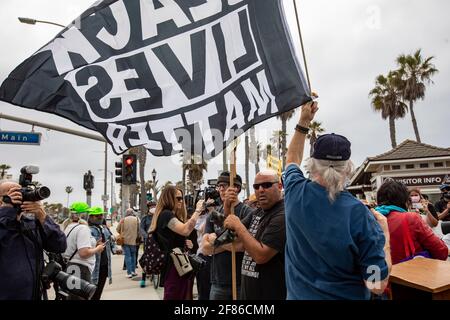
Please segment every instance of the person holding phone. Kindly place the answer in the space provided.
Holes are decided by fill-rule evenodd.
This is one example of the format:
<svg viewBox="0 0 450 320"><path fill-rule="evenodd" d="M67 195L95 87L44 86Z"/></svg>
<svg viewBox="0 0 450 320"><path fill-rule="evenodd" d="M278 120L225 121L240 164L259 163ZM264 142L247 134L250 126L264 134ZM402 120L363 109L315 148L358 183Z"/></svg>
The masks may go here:
<svg viewBox="0 0 450 320"><path fill-rule="evenodd" d="M114 244L111 231L103 224L104 220L104 215L105 213L103 209L99 207L93 207L88 210L88 222L92 237L94 237L98 244L103 244L106 249L96 254L96 260L94 269L92 273L92 283L96 285L97 289L91 300L100 300L107 278L109 278L109 284L113 283L112 282L111 255L117 252Z"/></svg>
<svg viewBox="0 0 450 320"><path fill-rule="evenodd" d="M409 190L410 206L410 211L415 212L421 214L428 225L432 228L434 228L438 226L439 219L436 210L433 205L429 202L421 192L419 188L413 188Z"/></svg>

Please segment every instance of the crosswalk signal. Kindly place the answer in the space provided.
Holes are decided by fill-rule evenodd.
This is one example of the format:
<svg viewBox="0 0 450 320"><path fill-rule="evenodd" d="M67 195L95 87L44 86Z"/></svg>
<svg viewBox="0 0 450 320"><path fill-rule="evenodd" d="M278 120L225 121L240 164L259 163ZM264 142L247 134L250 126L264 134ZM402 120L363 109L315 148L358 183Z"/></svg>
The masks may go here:
<svg viewBox="0 0 450 320"><path fill-rule="evenodd" d="M115 171L116 177L115 179L116 183L120 183L120 185L123 181L123 166L122 161L117 161L119 162L115 162Z"/></svg>
<svg viewBox="0 0 450 320"><path fill-rule="evenodd" d="M130 155L124 155L123 158L123 168L122 172L123 178L123 184L125 185L129 185L136 184L137 179L136 175L137 167L137 160L136 155L132 154L128 154Z"/></svg>

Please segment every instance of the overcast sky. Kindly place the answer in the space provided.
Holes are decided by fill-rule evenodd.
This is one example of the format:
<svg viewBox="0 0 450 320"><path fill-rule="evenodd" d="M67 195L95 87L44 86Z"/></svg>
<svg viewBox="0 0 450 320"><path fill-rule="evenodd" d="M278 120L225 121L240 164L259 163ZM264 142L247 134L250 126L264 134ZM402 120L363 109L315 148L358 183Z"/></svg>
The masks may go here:
<svg viewBox="0 0 450 320"><path fill-rule="evenodd" d="M450 147L448 129L450 94L450 21L447 16L450 11L450 0L372 0L298 0L302 28L313 90L319 94L320 108L317 118L328 132L335 132L347 136L352 143L352 159L358 167L366 157L378 155L391 149L387 122L382 120L380 115L372 111L368 94L374 84L375 77L395 68L395 58L402 53L411 53L421 47L425 56L435 56L434 64L441 71L434 78L435 84L427 88L425 101L417 103L415 109L422 141L440 147ZM81 176L90 169L95 175L95 188L93 192L93 205L102 205L103 179L104 156L102 143L39 128L34 129L43 133L42 146L0 145L0 164L8 164L13 167L9 171L16 178L21 167L28 164L34 164L40 167L41 173L34 178L51 188L52 194L48 201L66 203L65 186L71 185L75 190L70 196L70 202L85 199ZM52 21L67 25L94 2L91 0L1 0L0 5L0 49L0 83L18 65L50 40L61 30L57 27L43 24L33 26L21 24L16 18L20 16ZM0 102L0 112L6 114L89 132L76 124L54 115L22 108ZM171 161L148 154L146 169L146 179L151 179L151 169L156 168L159 181L181 181L181 168L177 157ZM397 142L415 138L409 113L404 120L397 121ZM31 131L31 126L0 119L0 129L6 131ZM292 0L285 0L294 40L298 44ZM221 167L221 155L210 163L206 179L215 178ZM256 126L259 131L264 127L276 129L282 125L274 119ZM114 163L118 158L109 147L108 170L114 170ZM238 173L244 176L243 153L241 149ZM292 132L299 114L288 124L288 133ZM251 180L254 176L254 167L251 165ZM111 185L108 177L108 194ZM265 145L269 141L260 141Z"/></svg>

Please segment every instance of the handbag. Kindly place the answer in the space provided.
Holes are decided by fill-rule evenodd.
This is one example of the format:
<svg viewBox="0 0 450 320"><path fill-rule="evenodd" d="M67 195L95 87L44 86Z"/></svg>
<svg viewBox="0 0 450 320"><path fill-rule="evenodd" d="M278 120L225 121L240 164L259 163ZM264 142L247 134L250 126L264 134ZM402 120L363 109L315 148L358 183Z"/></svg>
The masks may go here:
<svg viewBox="0 0 450 320"><path fill-rule="evenodd" d="M170 255L173 261L173 263L177 271L179 276L181 277L190 272L194 270L189 259L188 253L187 252L183 252L180 248L175 248L171 251Z"/></svg>
<svg viewBox="0 0 450 320"><path fill-rule="evenodd" d="M414 242L411 236L407 221L406 216L404 216L401 224L403 239L403 240L406 256L407 257L403 259L399 262L404 262L417 258L431 258L431 257L430 253L426 250L416 253L415 251L415 247Z"/></svg>
<svg viewBox="0 0 450 320"><path fill-rule="evenodd" d="M144 252L140 259L139 258L139 263L145 273L149 275L156 275L160 274L165 265L166 255L164 254L155 238L154 233L149 233L144 245Z"/></svg>

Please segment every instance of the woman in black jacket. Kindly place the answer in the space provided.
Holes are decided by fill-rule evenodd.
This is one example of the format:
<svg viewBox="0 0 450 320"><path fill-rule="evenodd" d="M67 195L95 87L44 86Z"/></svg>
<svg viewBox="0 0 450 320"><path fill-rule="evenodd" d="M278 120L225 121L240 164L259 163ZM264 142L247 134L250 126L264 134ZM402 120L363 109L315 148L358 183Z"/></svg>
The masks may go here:
<svg viewBox="0 0 450 320"><path fill-rule="evenodd" d="M166 264L161 276L161 284L164 288L164 300L192 300L193 277L192 272L182 276L179 275L170 257L170 252L175 248L180 248L183 252L186 245L186 239L194 229L197 220L203 208L203 200L199 201L196 210L188 220L182 191L174 186L166 186L163 190L158 202L150 230L151 232L155 231L156 239L162 249L166 254Z"/></svg>

